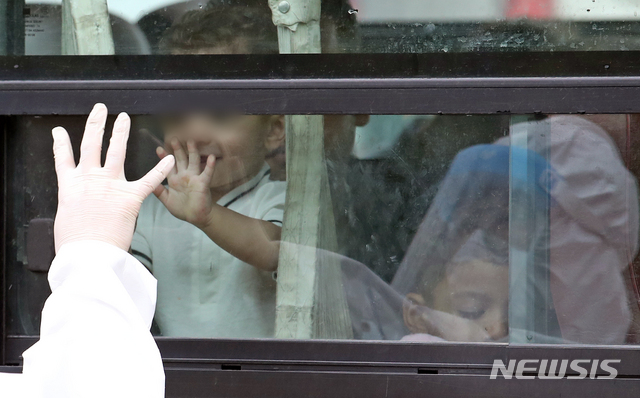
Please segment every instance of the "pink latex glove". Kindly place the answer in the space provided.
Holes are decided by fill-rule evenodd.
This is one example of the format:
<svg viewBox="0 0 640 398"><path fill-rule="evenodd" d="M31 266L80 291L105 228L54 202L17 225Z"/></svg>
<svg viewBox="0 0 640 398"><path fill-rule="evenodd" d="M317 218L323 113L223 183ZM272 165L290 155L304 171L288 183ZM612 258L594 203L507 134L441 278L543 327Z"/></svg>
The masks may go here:
<svg viewBox="0 0 640 398"><path fill-rule="evenodd" d="M54 227L55 246L56 252L66 243L84 240L94 240L106 242L126 251L131 245L136 220L142 201L160 185L174 165L175 161L173 155L164 158L140 180L129 182L124 177L124 163L131 118L125 113L121 113L115 122L104 167L101 166L101 156L102 142L108 110L104 104L96 104L88 117L81 145L80 161L76 168L69 136L63 127L55 127L52 132L54 140L53 150L59 189L58 196L58 205Z"/></svg>

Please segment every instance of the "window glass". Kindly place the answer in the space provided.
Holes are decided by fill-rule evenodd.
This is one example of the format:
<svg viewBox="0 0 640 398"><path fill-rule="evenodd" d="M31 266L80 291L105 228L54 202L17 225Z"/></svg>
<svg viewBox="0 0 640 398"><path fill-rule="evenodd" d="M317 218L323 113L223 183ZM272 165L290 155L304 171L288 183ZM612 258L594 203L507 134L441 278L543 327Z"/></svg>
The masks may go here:
<svg viewBox="0 0 640 398"><path fill-rule="evenodd" d="M360 340L610 344L638 343L638 244L639 115L480 116L476 115L359 115L295 116L212 114L134 116L126 164L127 179L138 179L168 152L178 153L193 140L192 172L182 166L166 183L167 195L163 201L151 195L142 206L131 251L158 279L158 305L152 332L166 337L348 339ZM8 143L7 263L8 331L10 335L38 335L40 310L49 292L45 273L53 256L52 227L57 195L50 130L59 124L68 128L77 156L85 117L67 116L10 117ZM208 154L216 157L212 180L200 191L187 184L207 166ZM314 147L312 132L321 129L320 143ZM209 218L198 215L204 207Z"/></svg>
<svg viewBox="0 0 640 398"><path fill-rule="evenodd" d="M575 0L456 0L445 2L414 0L322 0L321 26L322 52L413 53L495 51L616 51L637 50L639 45L639 8L636 1L604 0L593 1ZM278 53L277 31L272 22L267 0L236 1L220 0L149 0L141 1L107 0L108 9L101 15L90 15L94 27L98 26L101 35L113 41L116 54L149 54L156 53L181 54ZM13 43L6 47L10 54L22 54L22 48L13 42L24 35L24 55L40 55L73 54L63 51L63 38L77 33L78 43L86 41L91 45L96 44L95 34L62 22L61 0L27 0L22 14L15 11L23 6L19 0L5 0L9 6L4 17L10 19L7 29L13 31L5 38ZM273 2L277 12L285 16L291 6L286 2Z"/></svg>

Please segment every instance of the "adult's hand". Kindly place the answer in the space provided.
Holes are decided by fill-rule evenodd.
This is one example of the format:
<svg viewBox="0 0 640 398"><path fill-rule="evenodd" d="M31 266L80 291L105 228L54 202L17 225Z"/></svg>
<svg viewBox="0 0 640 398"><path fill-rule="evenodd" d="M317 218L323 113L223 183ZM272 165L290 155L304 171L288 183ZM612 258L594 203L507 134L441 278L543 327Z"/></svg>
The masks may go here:
<svg viewBox="0 0 640 398"><path fill-rule="evenodd" d="M109 243L124 250L128 250L132 239L136 220L142 201L157 188L167 176L175 162L174 157L170 155L165 157L140 180L129 182L124 177L124 163L131 118L125 113L121 113L115 122L104 166L101 166L101 154L103 137L108 110L104 104L96 104L88 117L81 145L80 163L76 166L68 133L63 127L55 127L52 132L54 140L53 150L59 189L58 196L58 207L54 227L55 247L57 253L61 246L67 243L83 240L95 240Z"/></svg>

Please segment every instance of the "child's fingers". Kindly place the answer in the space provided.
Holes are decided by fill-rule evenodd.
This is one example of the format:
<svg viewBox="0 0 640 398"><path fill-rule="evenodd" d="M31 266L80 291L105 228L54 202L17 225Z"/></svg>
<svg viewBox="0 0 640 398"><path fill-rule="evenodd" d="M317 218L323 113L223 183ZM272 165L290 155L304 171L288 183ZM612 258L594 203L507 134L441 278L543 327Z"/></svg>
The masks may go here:
<svg viewBox="0 0 640 398"><path fill-rule="evenodd" d="M177 138L171 139L171 145L173 149L174 155L176 159L176 165L177 171L181 171L187 169L188 165L188 159L181 144Z"/></svg>
<svg viewBox="0 0 640 398"><path fill-rule="evenodd" d="M162 146L158 146L156 149L156 153L160 160L161 159L162 159L168 155L168 153Z"/></svg>
<svg viewBox="0 0 640 398"><path fill-rule="evenodd" d="M216 160L214 155L208 155L206 165L201 175L205 180L206 185L209 187L214 173L215 165L215 160Z"/></svg>
<svg viewBox="0 0 640 398"><path fill-rule="evenodd" d="M199 174L200 162L200 157L198 152L194 141L188 140L187 144L188 154L188 160L189 162L188 167L188 171L196 175Z"/></svg>

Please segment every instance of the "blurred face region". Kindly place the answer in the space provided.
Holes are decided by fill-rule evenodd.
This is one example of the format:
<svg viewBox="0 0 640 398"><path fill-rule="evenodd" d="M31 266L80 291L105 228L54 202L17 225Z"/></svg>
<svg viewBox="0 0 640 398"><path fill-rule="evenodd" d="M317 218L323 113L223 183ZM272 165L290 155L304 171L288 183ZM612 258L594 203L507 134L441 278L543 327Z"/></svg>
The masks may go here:
<svg viewBox="0 0 640 398"><path fill-rule="evenodd" d="M258 173L264 164L266 154L279 146L284 139L284 121L282 116L264 115L228 115L190 114L165 118L163 121L165 148L172 153L171 144L172 140L177 139L186 151L186 144L188 140L194 140L200 157L200 167L202 172L208 155L214 155L216 159L211 187L213 191L218 191L223 194L251 179Z"/></svg>
<svg viewBox="0 0 640 398"><path fill-rule="evenodd" d="M426 301L422 294L414 293L408 294L404 309L405 322L412 333L425 333L437 336L450 341L493 341L502 339L508 335L508 315L509 281L508 267L481 260L471 260L460 263L448 263L444 278L437 285L431 295L431 308L426 306Z"/></svg>

